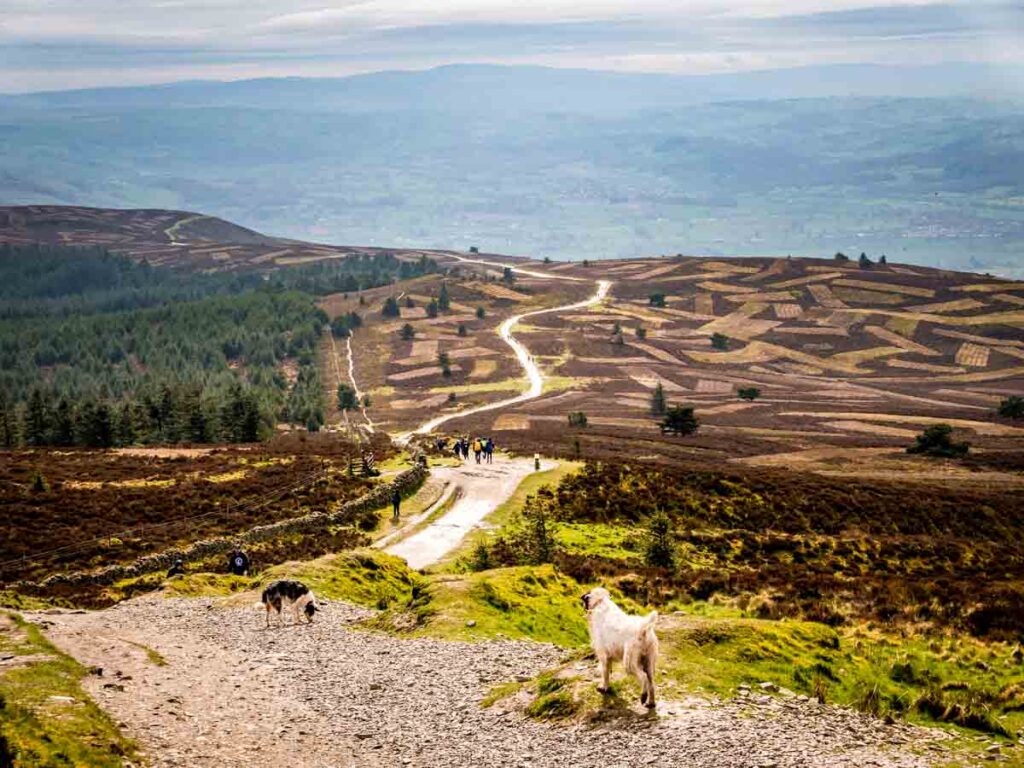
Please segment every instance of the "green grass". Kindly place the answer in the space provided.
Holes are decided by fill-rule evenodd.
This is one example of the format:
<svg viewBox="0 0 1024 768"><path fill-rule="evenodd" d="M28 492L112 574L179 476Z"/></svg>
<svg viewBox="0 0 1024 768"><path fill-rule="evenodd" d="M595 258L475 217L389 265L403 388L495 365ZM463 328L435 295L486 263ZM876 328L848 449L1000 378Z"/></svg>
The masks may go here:
<svg viewBox="0 0 1024 768"><path fill-rule="evenodd" d="M114 724L91 700L82 689L81 680L88 673L84 667L62 653L46 640L35 626L25 622L15 614L5 614L0 631L0 650L23 658L24 663L10 666L0 677L0 764L28 768L56 766L87 766L98 768L113 768L124 765L125 757L138 764L135 746L121 735Z"/></svg>
<svg viewBox="0 0 1024 768"><path fill-rule="evenodd" d="M154 649L147 645L133 641L127 640L123 641L142 650L146 653L147 658L149 662L156 666L162 667L167 665L168 663L164 656Z"/></svg>
<svg viewBox="0 0 1024 768"><path fill-rule="evenodd" d="M555 468L527 475L513 493L482 521L487 527L498 528L507 525L522 508L528 496L532 495L545 486L556 487L563 478L577 471L583 465L579 462L561 461ZM486 539L490 534L484 528L477 528L463 539L462 543L430 570L437 571L455 571L464 570L464 560L479 542Z"/></svg>
<svg viewBox="0 0 1024 768"><path fill-rule="evenodd" d="M598 557L622 560L634 559L642 556L642 550L636 534L623 526L595 523L555 523L553 536L558 545L568 553L593 555Z"/></svg>
<svg viewBox="0 0 1024 768"><path fill-rule="evenodd" d="M583 645L587 640L587 630L580 604L580 586L572 579L556 572L552 566L506 568L461 575L439 575L428 577L422 588L409 604L379 618L374 625L387 629L400 628L415 634L458 640L479 640L499 637L536 640L571 647Z"/></svg>

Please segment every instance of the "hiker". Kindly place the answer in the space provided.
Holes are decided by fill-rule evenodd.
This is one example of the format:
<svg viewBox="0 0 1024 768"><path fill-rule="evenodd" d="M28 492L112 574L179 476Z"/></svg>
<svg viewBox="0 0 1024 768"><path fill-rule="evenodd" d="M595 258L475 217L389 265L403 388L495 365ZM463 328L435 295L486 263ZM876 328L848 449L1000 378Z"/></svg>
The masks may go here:
<svg viewBox="0 0 1024 768"><path fill-rule="evenodd" d="M180 557L174 560L172 567L167 571L167 578L169 578L180 575L184 575L185 571L183 565L183 561Z"/></svg>
<svg viewBox="0 0 1024 768"><path fill-rule="evenodd" d="M464 436L461 440L461 446L463 458L464 460L468 461L469 457L469 453L470 445L468 438Z"/></svg>
<svg viewBox="0 0 1024 768"><path fill-rule="evenodd" d="M481 464L481 454L483 449L483 445L479 437L474 439L473 446L473 450L476 464Z"/></svg>
<svg viewBox="0 0 1024 768"><path fill-rule="evenodd" d="M243 576L248 575L250 564L248 556L241 549L235 549L229 556L228 567L231 574L238 576Z"/></svg>
<svg viewBox="0 0 1024 768"><path fill-rule="evenodd" d="M393 520L398 520L400 516L401 493L397 486L396 486L392 493L391 500L393 511Z"/></svg>
<svg viewBox="0 0 1024 768"><path fill-rule="evenodd" d="M490 464L493 463L494 443L492 438L488 437L485 441L484 447L484 451L486 459L486 463Z"/></svg>

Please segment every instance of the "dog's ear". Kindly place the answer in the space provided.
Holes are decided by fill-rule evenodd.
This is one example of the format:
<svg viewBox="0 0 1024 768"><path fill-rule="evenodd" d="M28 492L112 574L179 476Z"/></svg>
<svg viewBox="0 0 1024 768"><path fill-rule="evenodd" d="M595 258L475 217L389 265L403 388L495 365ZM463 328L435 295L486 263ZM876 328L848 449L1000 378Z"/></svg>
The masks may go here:
<svg viewBox="0 0 1024 768"><path fill-rule="evenodd" d="M589 593L585 593L581 598L582 603L585 610L589 610L589 600L590 596Z"/></svg>

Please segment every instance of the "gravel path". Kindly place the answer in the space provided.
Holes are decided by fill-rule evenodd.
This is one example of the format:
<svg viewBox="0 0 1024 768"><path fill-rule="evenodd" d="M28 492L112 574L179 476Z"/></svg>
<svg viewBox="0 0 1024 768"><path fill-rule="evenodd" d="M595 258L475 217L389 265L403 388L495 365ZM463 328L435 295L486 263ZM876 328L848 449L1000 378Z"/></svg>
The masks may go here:
<svg viewBox="0 0 1024 768"><path fill-rule="evenodd" d="M453 492L459 495L450 508L441 516L420 529L404 537L401 530L393 535L398 541L386 544L385 551L405 559L410 567L417 570L435 563L460 544L463 538L501 504L514 494L521 481L535 471L533 459L512 459L499 455L492 464L476 464L473 458L456 467L438 467L431 470L433 476L448 485L449 489L438 503L439 507ZM541 463L541 470L546 471L558 467L556 462L546 460ZM413 531L424 520L417 518L408 523ZM425 511L421 518L428 519L434 508Z"/></svg>
<svg viewBox="0 0 1024 768"><path fill-rule="evenodd" d="M506 640L472 644L420 639L400 639L350 628L367 611L337 602L329 603L314 625L264 630L261 613L251 606L224 609L205 599L163 599L149 595L101 612L29 614L61 648L104 673L87 677L88 691L142 746L153 767L227 768L233 766L337 768L391 766L606 768L653 765L735 768L830 766L916 768L931 764L907 750L913 742L921 752L933 749L930 732L903 726L889 726L850 712L757 694L731 703L712 705L702 701L662 702L656 718L640 717L596 727L536 723L500 706L484 710L477 704L492 684L535 673L556 663L563 652L551 646ZM146 653L147 646L165 657L166 665L157 665Z"/></svg>

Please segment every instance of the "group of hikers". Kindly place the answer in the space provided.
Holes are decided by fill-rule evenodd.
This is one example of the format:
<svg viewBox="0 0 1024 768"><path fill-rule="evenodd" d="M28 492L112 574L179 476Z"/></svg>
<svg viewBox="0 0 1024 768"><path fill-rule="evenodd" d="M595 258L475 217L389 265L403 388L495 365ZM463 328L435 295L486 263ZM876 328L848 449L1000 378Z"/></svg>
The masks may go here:
<svg viewBox="0 0 1024 768"><path fill-rule="evenodd" d="M489 464L493 462L493 458L495 446L493 439L489 437L476 437L471 441L467 436L455 439L452 448L454 455L462 460L468 461L471 450L478 465L482 462ZM449 439L444 437L439 437L435 442L435 447L441 454L448 451Z"/></svg>

